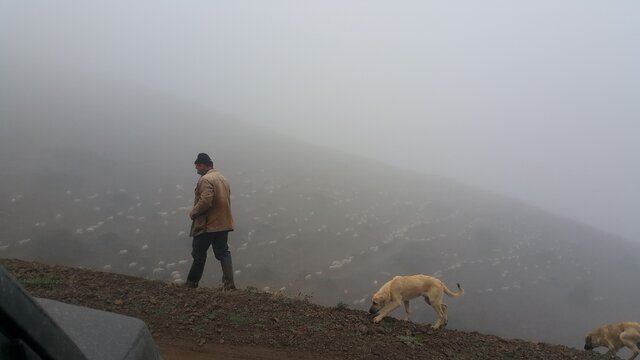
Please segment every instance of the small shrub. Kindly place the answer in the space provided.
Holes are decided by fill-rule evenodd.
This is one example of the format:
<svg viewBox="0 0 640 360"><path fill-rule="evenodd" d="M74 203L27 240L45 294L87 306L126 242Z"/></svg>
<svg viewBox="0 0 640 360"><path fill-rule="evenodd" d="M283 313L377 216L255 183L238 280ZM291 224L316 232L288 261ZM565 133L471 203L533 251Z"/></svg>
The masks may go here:
<svg viewBox="0 0 640 360"><path fill-rule="evenodd" d="M289 305L290 305L294 303L294 300L292 298L284 297L279 300L284 304Z"/></svg>
<svg viewBox="0 0 640 360"><path fill-rule="evenodd" d="M251 323L250 319L240 314L234 313L230 314L229 315L229 320L232 324L237 325L246 325Z"/></svg>
<svg viewBox="0 0 640 360"><path fill-rule="evenodd" d="M290 304L290 299L286 297L283 293L279 292L276 292L271 295L273 300L278 301L289 302Z"/></svg>
<svg viewBox="0 0 640 360"><path fill-rule="evenodd" d="M416 346L420 346L421 344L420 340L418 338L411 336L398 336L398 339L403 343L408 346L412 348L415 348Z"/></svg>
<svg viewBox="0 0 640 360"><path fill-rule="evenodd" d="M345 310L349 308L349 304L345 303L339 300L335 307L336 309L341 310Z"/></svg>
<svg viewBox="0 0 640 360"><path fill-rule="evenodd" d="M219 309L211 311L206 317L207 319L212 320L219 318L224 312L224 311L223 311Z"/></svg>
<svg viewBox="0 0 640 360"><path fill-rule="evenodd" d="M59 284L61 282L59 279L52 275L42 275L44 276L39 276L27 279L23 282L27 285L38 285L51 286Z"/></svg>
<svg viewBox="0 0 640 360"><path fill-rule="evenodd" d="M298 292L295 297L295 300L300 302L304 302L307 303L311 301L312 295L307 294L302 292Z"/></svg>
<svg viewBox="0 0 640 360"><path fill-rule="evenodd" d="M172 307L170 304L163 304L157 307L153 307L151 310L151 313L157 316L160 315L165 315L169 313L171 311Z"/></svg>

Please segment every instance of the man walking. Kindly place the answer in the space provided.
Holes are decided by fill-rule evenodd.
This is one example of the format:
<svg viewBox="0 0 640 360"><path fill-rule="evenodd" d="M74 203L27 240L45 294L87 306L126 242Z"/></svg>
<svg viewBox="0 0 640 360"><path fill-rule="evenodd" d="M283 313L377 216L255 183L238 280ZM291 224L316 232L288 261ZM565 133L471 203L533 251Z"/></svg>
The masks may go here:
<svg viewBox="0 0 640 360"><path fill-rule="evenodd" d="M189 216L192 221L190 234L193 238L192 245L192 253L193 261L186 282L187 287L196 288L202 277L207 257L208 247L212 247L216 259L220 261L223 275L223 290L235 290L231 254L228 248L228 233L233 230L233 220L230 201L230 187L226 178L214 168L211 158L205 153L199 153L194 163L197 173L201 176L196 185L194 204Z"/></svg>

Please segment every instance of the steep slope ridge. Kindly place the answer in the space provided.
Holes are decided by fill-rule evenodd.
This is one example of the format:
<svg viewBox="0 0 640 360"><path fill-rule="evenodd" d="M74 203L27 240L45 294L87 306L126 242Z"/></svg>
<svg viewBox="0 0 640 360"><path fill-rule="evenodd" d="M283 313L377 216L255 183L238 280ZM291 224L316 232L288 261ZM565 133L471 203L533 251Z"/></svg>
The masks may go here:
<svg viewBox="0 0 640 360"><path fill-rule="evenodd" d="M338 308L326 308L311 304L303 298L290 298L249 289L225 294L216 289L188 289L171 284L115 274L13 260L3 260L2 264L10 270L33 295L138 317L147 323L165 358L172 359L178 352L180 360L205 358L246 359L279 359L283 358L316 359L524 359L564 360L569 359L605 359L601 354L573 349L563 346L501 338L477 333L442 329L435 332L428 327L390 318L374 326L365 312Z"/></svg>

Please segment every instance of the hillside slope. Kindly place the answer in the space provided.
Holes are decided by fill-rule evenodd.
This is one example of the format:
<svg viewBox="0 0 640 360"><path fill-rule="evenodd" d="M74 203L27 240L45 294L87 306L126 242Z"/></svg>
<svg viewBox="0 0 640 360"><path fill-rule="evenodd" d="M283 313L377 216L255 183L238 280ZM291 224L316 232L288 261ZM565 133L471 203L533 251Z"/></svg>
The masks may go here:
<svg viewBox="0 0 640 360"><path fill-rule="evenodd" d="M230 180L236 227L229 240L238 285L295 295L300 292L312 295L312 303L328 306L344 303L357 310L366 310L371 294L394 275L422 273L436 275L448 284L461 283L467 291L464 297L449 301L449 328L580 347L586 332L602 324L640 318L636 301L640 295L638 252L640 245L506 197L469 187L448 179L399 169L382 163L295 141L194 104L126 84L118 84L46 68L34 69L25 65L8 74L0 101L0 116L5 122L0 135L0 256L100 270L164 281L183 282L190 265L189 211L197 178L193 168L194 155L203 150L212 154L215 166ZM209 260L201 284L215 287L220 279L220 264ZM433 321L433 311L423 306L414 306L414 320L425 323Z"/></svg>
<svg viewBox="0 0 640 360"><path fill-rule="evenodd" d="M55 266L4 258L0 263L10 270L32 295L142 318L150 328L166 359L188 358L265 359L295 358L300 359L535 359L555 360L578 359L607 359L598 353L582 351L564 346L529 342L470 332L442 329L433 332L428 325L401 321L390 318L377 325L372 324L369 315L362 311L313 305L302 295L292 298L248 288L226 294L214 288L189 289L160 281L154 281L123 275L62 266Z"/></svg>

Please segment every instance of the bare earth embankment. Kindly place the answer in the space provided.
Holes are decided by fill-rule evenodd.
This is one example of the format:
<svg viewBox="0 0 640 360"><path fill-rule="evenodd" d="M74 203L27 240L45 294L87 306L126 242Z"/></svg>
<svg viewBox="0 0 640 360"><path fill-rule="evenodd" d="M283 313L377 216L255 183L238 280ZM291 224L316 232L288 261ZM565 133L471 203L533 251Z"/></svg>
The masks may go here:
<svg viewBox="0 0 640 360"><path fill-rule="evenodd" d="M418 324L389 318L374 326L368 313L344 308L332 308L315 305L302 296L298 298L289 298L248 288L226 293L210 288L190 289L166 283L117 274L16 260L2 259L2 264L11 271L32 295L136 317L146 321L165 359L435 359L526 359L555 360L578 359L609 359L599 354L558 345L530 342L477 333L444 329L433 331L428 324Z"/></svg>

